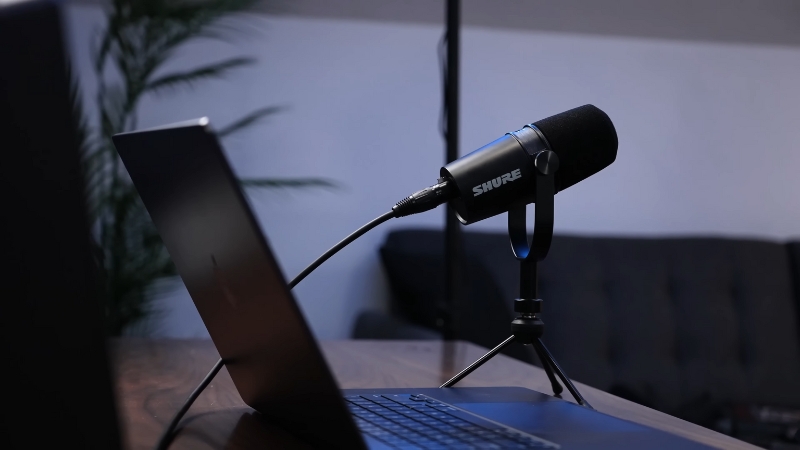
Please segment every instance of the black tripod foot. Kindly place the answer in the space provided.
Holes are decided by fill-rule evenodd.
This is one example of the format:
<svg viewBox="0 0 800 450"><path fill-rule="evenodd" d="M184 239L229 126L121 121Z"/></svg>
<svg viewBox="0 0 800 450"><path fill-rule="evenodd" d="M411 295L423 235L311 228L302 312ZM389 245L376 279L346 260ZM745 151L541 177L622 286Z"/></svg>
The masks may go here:
<svg viewBox="0 0 800 450"><path fill-rule="evenodd" d="M442 388L452 387L456 383L468 375L502 350L502 349L515 340L515 336L513 335L504 341L477 360L439 387Z"/></svg>
<svg viewBox="0 0 800 450"><path fill-rule="evenodd" d="M563 391L563 387L558 381L554 373L551 365L548 358L546 356L545 352L540 346L540 340L535 340L537 341L533 341L532 345L537 354L542 365L542 367L545 371L550 381L554 395L560 397L560 395Z"/></svg>
<svg viewBox="0 0 800 450"><path fill-rule="evenodd" d="M560 396L563 388L556 378L556 374L566 386L569 391L575 399L577 403L590 409L594 409L581 395L563 371L539 338L531 342L539 357L551 383L556 396ZM508 345L518 338L513 335L491 350L439 387L442 388L449 388L478 368L493 357Z"/></svg>
<svg viewBox="0 0 800 450"><path fill-rule="evenodd" d="M577 402L577 403L590 409L594 409L582 396L577 389L563 371L540 339L537 339L533 344L541 350L547 360L547 364L550 364L555 372L565 385Z"/></svg>

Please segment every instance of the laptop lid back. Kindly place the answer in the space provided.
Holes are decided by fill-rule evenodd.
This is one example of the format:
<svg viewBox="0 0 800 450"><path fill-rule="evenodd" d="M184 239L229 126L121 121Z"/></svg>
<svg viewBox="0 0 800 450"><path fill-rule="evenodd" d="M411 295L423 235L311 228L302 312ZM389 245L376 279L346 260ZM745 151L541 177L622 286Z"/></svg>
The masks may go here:
<svg viewBox="0 0 800 450"><path fill-rule="evenodd" d="M243 400L273 421L315 443L344 448L363 448L364 444L344 404L341 394L269 248L268 244L206 119L149 130L121 134L114 137L114 143L186 286Z"/></svg>

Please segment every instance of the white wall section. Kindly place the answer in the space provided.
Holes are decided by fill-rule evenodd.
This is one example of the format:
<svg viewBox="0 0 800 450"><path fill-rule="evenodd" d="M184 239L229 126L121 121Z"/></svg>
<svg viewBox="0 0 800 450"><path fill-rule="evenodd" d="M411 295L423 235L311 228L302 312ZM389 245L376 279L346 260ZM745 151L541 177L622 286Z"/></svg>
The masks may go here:
<svg viewBox="0 0 800 450"><path fill-rule="evenodd" d="M463 31L462 102L462 154L525 124L585 103L593 103L608 113L617 127L620 145L617 161L610 168L556 196L556 231L586 234L643 235L730 235L784 239L800 236L800 83L800 47L603 36L467 26ZM196 89L143 102L138 125L147 127L203 116L220 126L261 105L285 105L289 108L260 127L223 142L235 170L240 176L322 176L342 182L343 190L251 192L252 204L288 278L348 233L382 213L407 194L435 182L445 153L437 128L441 97L436 47L443 28L425 23L378 22L284 16L258 16L230 43L204 41L187 46L170 65L186 68L234 55L255 55L261 63L224 81L203 83ZM369 233L326 263L296 289L296 295L318 338L346 338L359 310L384 307L388 293L377 250L388 230L395 227L444 225L442 210L395 220ZM89 102L93 99L89 43L102 18L97 6L70 6L68 18L73 56ZM156 334L187 337L208 335L184 290L162 301L165 311L155 329ZM505 230L505 215L472 226L468 229Z"/></svg>

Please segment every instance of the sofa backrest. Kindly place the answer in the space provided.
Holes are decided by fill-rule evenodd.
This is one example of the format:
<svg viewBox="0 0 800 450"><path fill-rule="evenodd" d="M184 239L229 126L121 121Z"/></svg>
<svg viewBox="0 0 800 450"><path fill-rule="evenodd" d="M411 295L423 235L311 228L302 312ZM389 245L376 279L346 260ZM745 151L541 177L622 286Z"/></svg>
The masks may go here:
<svg viewBox="0 0 800 450"><path fill-rule="evenodd" d="M543 317L546 327L543 340L571 378L631 398L656 408L690 418L693 411L715 403L758 403L800 405L800 343L796 279L800 279L800 245L741 239L705 238L611 238L555 236L549 255L540 267L540 294L544 301ZM505 233L465 233L466 266L465 295L456 313L461 336L489 348L508 336L513 300L518 294L518 263L513 257ZM381 250L395 297L393 305L397 313L417 323L430 326L443 291L443 236L439 230L402 230L391 232ZM513 356L530 360L532 351L514 345Z"/></svg>

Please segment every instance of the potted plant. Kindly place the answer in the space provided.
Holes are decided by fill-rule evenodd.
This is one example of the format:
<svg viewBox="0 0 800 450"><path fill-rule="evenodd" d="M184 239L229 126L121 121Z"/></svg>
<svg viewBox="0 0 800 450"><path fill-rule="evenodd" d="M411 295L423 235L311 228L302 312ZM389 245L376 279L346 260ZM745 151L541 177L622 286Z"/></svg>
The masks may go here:
<svg viewBox="0 0 800 450"><path fill-rule="evenodd" d="M257 0L112 0L106 11L106 23L93 54L95 72L98 82L96 102L99 113L99 125L93 131L82 112L77 88L73 89L73 101L78 131L82 143L88 209L93 230L96 260L100 274L103 306L109 335L118 335L133 325L140 324L153 312L154 281L177 274L162 242L123 166L110 138L115 134L136 129L137 109L141 100L150 95L160 95L178 88L191 88L199 83L220 78L255 63L251 57L233 57L180 71L164 73L161 69L182 45L197 38L223 39L230 30L230 24L252 10ZM320 178L260 179L242 180L245 185L263 188L290 187L331 187L334 183ZM275 106L267 106L251 112L217 131L218 136L224 137L252 126L281 109Z"/></svg>

